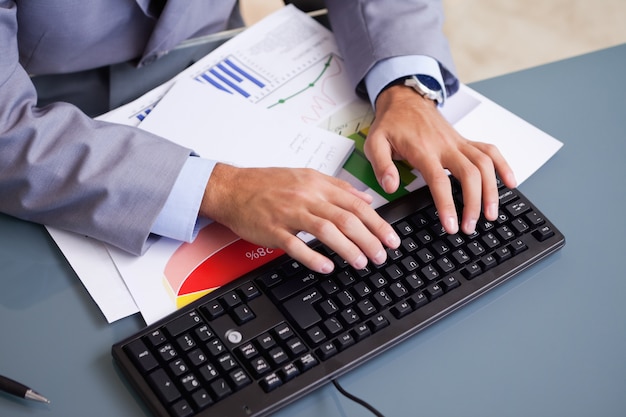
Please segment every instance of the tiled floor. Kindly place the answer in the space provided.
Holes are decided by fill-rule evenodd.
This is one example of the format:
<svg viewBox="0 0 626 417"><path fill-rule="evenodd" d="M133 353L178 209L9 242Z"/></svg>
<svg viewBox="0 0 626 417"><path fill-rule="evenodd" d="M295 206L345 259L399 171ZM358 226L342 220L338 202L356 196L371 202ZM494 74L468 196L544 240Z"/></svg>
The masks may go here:
<svg viewBox="0 0 626 417"><path fill-rule="evenodd" d="M504 0L443 0L446 13L445 32L449 39L461 81L467 83L557 60L626 42L626 0L528 0L524 1ZM241 0L245 20L251 23L282 6L282 0Z"/></svg>

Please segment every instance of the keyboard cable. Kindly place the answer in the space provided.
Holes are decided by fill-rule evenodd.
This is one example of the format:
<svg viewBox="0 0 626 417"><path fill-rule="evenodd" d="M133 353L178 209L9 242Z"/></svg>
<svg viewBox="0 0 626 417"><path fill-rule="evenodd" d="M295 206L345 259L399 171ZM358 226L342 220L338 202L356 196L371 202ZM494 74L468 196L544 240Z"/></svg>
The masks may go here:
<svg viewBox="0 0 626 417"><path fill-rule="evenodd" d="M339 383L336 379L333 379L332 382L337 390L343 395L349 399L357 403L367 409L373 414L378 417L384 417L384 415L377 410L370 404L364 400L346 391Z"/></svg>

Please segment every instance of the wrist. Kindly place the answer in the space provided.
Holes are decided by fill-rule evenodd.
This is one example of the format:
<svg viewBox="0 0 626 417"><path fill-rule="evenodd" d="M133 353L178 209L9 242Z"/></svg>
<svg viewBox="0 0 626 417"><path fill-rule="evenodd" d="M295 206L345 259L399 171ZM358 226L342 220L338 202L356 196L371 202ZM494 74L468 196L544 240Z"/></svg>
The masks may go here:
<svg viewBox="0 0 626 417"><path fill-rule="evenodd" d="M399 111L403 108L406 109L410 108L423 111L437 109L436 103L433 101L417 94L411 88L399 83L386 88L378 95L376 102L376 114L378 115L379 111L383 112L391 109L392 107L395 111Z"/></svg>
<svg viewBox="0 0 626 417"><path fill-rule="evenodd" d="M413 75L399 78L386 85L381 91L381 93L391 88L398 87L405 87L423 98L433 102L438 106L443 105L445 98L445 93L439 82L433 77L426 75Z"/></svg>
<svg viewBox="0 0 626 417"><path fill-rule="evenodd" d="M235 176L236 167L222 163L217 163L214 168L209 178L205 188L199 211L200 216L205 217L221 222L225 210L223 202L227 201L228 190L232 189Z"/></svg>

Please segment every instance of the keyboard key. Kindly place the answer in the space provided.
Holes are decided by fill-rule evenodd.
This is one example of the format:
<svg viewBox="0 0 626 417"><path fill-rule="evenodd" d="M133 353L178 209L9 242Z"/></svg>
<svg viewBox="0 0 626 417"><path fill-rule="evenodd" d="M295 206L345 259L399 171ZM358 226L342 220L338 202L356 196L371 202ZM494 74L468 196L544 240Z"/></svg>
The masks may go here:
<svg viewBox="0 0 626 417"><path fill-rule="evenodd" d="M158 329L151 332L147 335L147 339L151 344L151 345L155 347L158 346L168 340L167 339L166 337L160 329Z"/></svg>
<svg viewBox="0 0 626 417"><path fill-rule="evenodd" d="M218 370L212 364L208 364L203 366L200 368L200 373L204 380L208 382L216 378L219 374Z"/></svg>
<svg viewBox="0 0 626 417"><path fill-rule="evenodd" d="M335 345L331 342L327 342L320 346L316 351L319 357L323 360L325 360L333 356L337 353L338 353L338 350Z"/></svg>
<svg viewBox="0 0 626 417"><path fill-rule="evenodd" d="M326 336L324 332L318 326L314 326L307 331L307 335L309 340L313 345L317 345L321 343L325 340L326 340Z"/></svg>
<svg viewBox="0 0 626 417"><path fill-rule="evenodd" d="M357 305L357 310L360 314L362 316L366 317L375 313L377 310L373 303L368 299L364 299L366 300L361 300Z"/></svg>
<svg viewBox="0 0 626 417"><path fill-rule="evenodd" d="M225 309L219 301L219 300L215 299L208 302L204 305L201 309L210 320L216 319L225 313Z"/></svg>
<svg viewBox="0 0 626 417"><path fill-rule="evenodd" d="M263 334L256 338L256 341L261 350L265 350L266 351L272 348L276 345L276 342L274 338L270 333L267 332Z"/></svg>
<svg viewBox="0 0 626 417"><path fill-rule="evenodd" d="M521 200L519 200L506 206L505 209L512 217L516 217L521 215L530 210L531 208L528 202Z"/></svg>
<svg viewBox="0 0 626 417"><path fill-rule="evenodd" d="M528 213L524 216L532 226L537 226L541 225L546 222L545 221L544 217L535 211L530 211L532 212Z"/></svg>
<svg viewBox="0 0 626 417"><path fill-rule="evenodd" d="M396 282L391 285L389 289L391 294L392 294L395 299L400 299L408 295L410 293L409 292L402 282Z"/></svg>
<svg viewBox="0 0 626 417"><path fill-rule="evenodd" d="M461 271L465 278L469 280L470 280L476 277L482 273L482 270L480 266L476 263L472 263L468 265Z"/></svg>
<svg viewBox="0 0 626 417"><path fill-rule="evenodd" d="M367 324L360 324L353 329L352 332L353 335L356 340L359 341L371 335L371 331Z"/></svg>
<svg viewBox="0 0 626 417"><path fill-rule="evenodd" d="M385 327L389 326L389 321L382 315L378 315L368 321L369 326L373 333L379 331Z"/></svg>
<svg viewBox="0 0 626 417"><path fill-rule="evenodd" d="M196 378L194 374L189 374L183 377L182 377L180 381L184 388L189 392L190 392L197 388L200 384Z"/></svg>
<svg viewBox="0 0 626 417"><path fill-rule="evenodd" d="M304 344L299 338L295 337L286 342L286 345L292 357L293 356L297 356L302 354L307 351L307 347Z"/></svg>
<svg viewBox="0 0 626 417"><path fill-rule="evenodd" d="M282 347L276 347L268 352L268 357L274 368L284 363L289 359L286 353L283 349Z"/></svg>
<svg viewBox="0 0 626 417"><path fill-rule="evenodd" d="M156 392L161 398L165 403L170 403L177 399L181 397L180 393L173 382L166 373L163 369L158 369L149 375L149 379Z"/></svg>
<svg viewBox="0 0 626 417"><path fill-rule="evenodd" d="M292 363L291 363L284 366L279 370L279 374L282 380L286 382L292 379L300 374L300 372L296 365Z"/></svg>
<svg viewBox="0 0 626 417"><path fill-rule="evenodd" d="M129 354L129 355L143 372L146 372L151 370L158 366L158 363L156 359L148 349L141 339L137 339L126 346L126 350Z"/></svg>
<svg viewBox="0 0 626 417"><path fill-rule="evenodd" d="M239 348L239 351L241 355L244 359L249 360L254 357L258 355L259 353L255 345L254 344L249 342Z"/></svg>
<svg viewBox="0 0 626 417"><path fill-rule="evenodd" d="M203 409L213 404L213 400L205 389L200 389L192 394L192 398L196 407L199 409Z"/></svg>
<svg viewBox="0 0 626 417"><path fill-rule="evenodd" d="M298 262L293 259L287 262L286 262L280 266L280 270L284 273L285 276L289 277L293 276L304 269L304 268L301 263Z"/></svg>
<svg viewBox="0 0 626 417"><path fill-rule="evenodd" d="M170 335L170 336L175 337L191 329L197 325L203 322L201 318L198 313L194 310L189 312L167 324L165 328Z"/></svg>
<svg viewBox="0 0 626 417"><path fill-rule="evenodd" d="M275 327L274 329L274 333L278 338L280 340L286 340L294 336L294 333L291 327L286 323L281 323L281 324Z"/></svg>
<svg viewBox="0 0 626 417"><path fill-rule="evenodd" d="M226 309L231 309L238 305L242 303L242 299L241 298L235 291L230 291L223 296L221 297L221 301L224 305Z"/></svg>
<svg viewBox="0 0 626 417"><path fill-rule="evenodd" d="M396 230L403 236L407 236L412 234L414 231L413 227L407 222L403 221L395 225Z"/></svg>
<svg viewBox="0 0 626 417"><path fill-rule="evenodd" d="M191 364L196 367L198 367L208 360L205 354L200 349L196 349L187 355L189 359Z"/></svg>
<svg viewBox="0 0 626 417"><path fill-rule="evenodd" d="M483 270L487 270L497 265L497 261L494 256L490 254L485 256L480 259L479 263Z"/></svg>
<svg viewBox="0 0 626 417"><path fill-rule="evenodd" d="M356 342L350 333L346 332L340 336L334 341L336 345L340 351L345 349L350 346L351 346Z"/></svg>
<svg viewBox="0 0 626 417"><path fill-rule="evenodd" d="M530 228L526 222L522 219L521 218L517 218L512 221L512 226L515 231L518 235L521 235L527 232Z"/></svg>
<svg viewBox="0 0 626 417"><path fill-rule="evenodd" d="M176 417L188 417L193 416L194 412L192 408L188 403L186 400L181 400L172 406L170 410L171 410L173 416Z"/></svg>
<svg viewBox="0 0 626 417"><path fill-rule="evenodd" d="M259 290L252 282L248 282L239 288L239 292L241 293L242 297L246 302L251 300L261 295L261 294Z"/></svg>
<svg viewBox="0 0 626 417"><path fill-rule="evenodd" d="M334 318L336 317L332 317L323 322L323 327L326 331L326 334L333 335L337 334L343 330L343 327L339 320L340 319Z"/></svg>
<svg viewBox="0 0 626 417"><path fill-rule="evenodd" d="M311 354L307 354L303 356L297 361L297 365L302 373L310 369L318 364L318 361Z"/></svg>
<svg viewBox="0 0 626 417"><path fill-rule="evenodd" d="M342 320L346 325L350 327L352 325L358 322L360 318L355 309L351 308L348 308L341 312L340 316Z"/></svg>
<svg viewBox="0 0 626 417"><path fill-rule="evenodd" d="M553 230L548 226L542 226L536 230L532 233L535 238L540 241L543 241L551 237L555 234Z"/></svg>
<svg viewBox="0 0 626 417"><path fill-rule="evenodd" d="M237 324L241 325L255 318L256 316L245 303L234 308L232 312L232 316Z"/></svg>
<svg viewBox="0 0 626 417"><path fill-rule="evenodd" d="M410 297L409 301L414 309L417 309L428 303L428 299L424 293L420 292Z"/></svg>
<svg viewBox="0 0 626 417"><path fill-rule="evenodd" d="M270 371L272 369L271 368L268 362L262 357L256 357L251 363L251 364L253 371L257 378Z"/></svg>
<svg viewBox="0 0 626 417"><path fill-rule="evenodd" d="M269 392L277 388L281 385L282 385L282 381L280 377L279 377L277 373L273 372L265 377L260 381L260 383L265 392Z"/></svg>
<svg viewBox="0 0 626 417"><path fill-rule="evenodd" d="M288 314L301 329L306 329L321 321L321 317L312 304L322 299L321 293L316 288L304 293L286 301L283 305Z"/></svg>
<svg viewBox="0 0 626 417"><path fill-rule="evenodd" d="M442 280L441 282L443 289L444 287L445 292L447 292L451 290L460 286L460 282L454 275L450 275Z"/></svg>
<svg viewBox="0 0 626 417"><path fill-rule="evenodd" d="M178 359L172 362L171 362L169 366L175 376L179 377L188 372L189 370L183 359Z"/></svg>
<svg viewBox="0 0 626 417"><path fill-rule="evenodd" d="M218 380L214 381L209 385L216 399L221 399L231 394L232 390L227 383L223 378L219 378Z"/></svg>
<svg viewBox="0 0 626 417"><path fill-rule="evenodd" d="M499 263L500 263L510 258L511 258L512 254L509 248L507 247L504 247L497 249L494 254Z"/></svg>
<svg viewBox="0 0 626 417"><path fill-rule="evenodd" d="M264 288L270 288L276 285L282 281L282 278L280 274L276 272L269 272L265 274L264 274L257 278L257 280L261 283Z"/></svg>
<svg viewBox="0 0 626 417"><path fill-rule="evenodd" d="M184 335L180 337L177 339L177 343L181 350L183 351L187 351L195 347L197 345L196 344L193 338L192 338L190 334L184 334Z"/></svg>
<svg viewBox="0 0 626 417"><path fill-rule="evenodd" d="M178 354L174 347L170 344L169 343L165 345L164 345L158 349L158 352L163 361L168 361L178 356Z"/></svg>
<svg viewBox="0 0 626 417"><path fill-rule="evenodd" d="M518 239L511 242L510 246L513 253L513 254L517 254L527 249L528 248L526 244L523 239Z"/></svg>
<svg viewBox="0 0 626 417"><path fill-rule="evenodd" d="M391 309L392 314L398 319L402 318L403 317L413 311L408 301L404 301L400 302L395 305Z"/></svg>
<svg viewBox="0 0 626 417"><path fill-rule="evenodd" d="M435 284L429 284L424 291L429 299L433 300L443 295L443 291L442 286L437 283L433 283Z"/></svg>
<svg viewBox="0 0 626 417"><path fill-rule="evenodd" d="M252 382L248 375L241 368L237 368L229 373L229 376L232 383L236 390L238 390L251 383Z"/></svg>

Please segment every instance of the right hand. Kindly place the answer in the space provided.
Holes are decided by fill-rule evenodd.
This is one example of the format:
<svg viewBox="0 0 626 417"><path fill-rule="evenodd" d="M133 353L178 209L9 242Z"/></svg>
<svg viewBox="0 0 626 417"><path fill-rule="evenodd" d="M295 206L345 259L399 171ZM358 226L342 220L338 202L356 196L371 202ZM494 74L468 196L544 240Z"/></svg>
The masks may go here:
<svg viewBox="0 0 626 417"><path fill-rule="evenodd" d="M330 259L307 246L296 234L302 231L312 234L356 269L363 269L367 264L369 258L375 265L384 263L387 255L384 247L397 248L401 242L393 228L370 206L371 196L357 190L346 182L310 169L278 168L238 168L221 163L216 165L206 187L200 210L200 215L210 218L228 227L242 238L256 244L281 249L310 269L322 273L330 273L335 266Z"/></svg>

